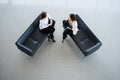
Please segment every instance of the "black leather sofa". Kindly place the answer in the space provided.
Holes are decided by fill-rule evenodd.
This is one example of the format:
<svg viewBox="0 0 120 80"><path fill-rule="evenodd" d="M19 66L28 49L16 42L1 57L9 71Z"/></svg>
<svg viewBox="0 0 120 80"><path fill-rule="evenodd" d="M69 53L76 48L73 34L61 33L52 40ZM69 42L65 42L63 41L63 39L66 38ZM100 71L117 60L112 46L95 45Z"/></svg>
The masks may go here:
<svg viewBox="0 0 120 80"><path fill-rule="evenodd" d="M39 21L40 17L38 16L34 21L22 35L16 42L15 44L17 45L18 49L19 49L24 52L31 56L33 56L35 53L39 48L47 37L48 34L44 34L39 31Z"/></svg>
<svg viewBox="0 0 120 80"><path fill-rule="evenodd" d="M73 36L72 35L70 36L76 44L81 51L82 51L85 56L87 56L92 53L99 49L102 44L94 34L83 21L79 16L80 15L76 15L77 20L78 24L78 26L79 32L78 30L77 35Z"/></svg>

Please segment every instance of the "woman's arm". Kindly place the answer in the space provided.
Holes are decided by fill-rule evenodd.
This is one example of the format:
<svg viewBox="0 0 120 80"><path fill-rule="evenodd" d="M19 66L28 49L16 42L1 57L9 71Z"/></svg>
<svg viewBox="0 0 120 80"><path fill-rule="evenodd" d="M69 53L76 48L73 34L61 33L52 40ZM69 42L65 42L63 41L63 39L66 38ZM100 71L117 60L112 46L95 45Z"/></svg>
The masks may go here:
<svg viewBox="0 0 120 80"><path fill-rule="evenodd" d="M73 26L72 31L73 29L73 34L76 35L78 31L78 25L77 21L74 21L72 25Z"/></svg>
<svg viewBox="0 0 120 80"><path fill-rule="evenodd" d="M51 26L53 22L52 19L52 18L47 12L48 19L50 19L49 27L50 26Z"/></svg>
<svg viewBox="0 0 120 80"><path fill-rule="evenodd" d="M69 26L67 28L72 30L73 26L72 23L73 23L70 19L69 17L68 22Z"/></svg>

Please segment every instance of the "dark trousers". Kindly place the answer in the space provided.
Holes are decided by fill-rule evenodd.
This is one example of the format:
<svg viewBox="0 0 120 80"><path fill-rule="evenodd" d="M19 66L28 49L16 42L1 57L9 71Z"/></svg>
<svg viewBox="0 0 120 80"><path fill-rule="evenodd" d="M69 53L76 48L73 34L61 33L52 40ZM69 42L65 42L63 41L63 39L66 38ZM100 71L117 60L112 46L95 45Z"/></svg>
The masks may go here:
<svg viewBox="0 0 120 80"><path fill-rule="evenodd" d="M63 20L63 26L65 30L64 29L63 35L63 39L66 39L68 34L71 35L73 35L73 31L69 29L66 28L70 26L68 22L69 21Z"/></svg>
<svg viewBox="0 0 120 80"><path fill-rule="evenodd" d="M53 19L53 23L50 27L49 25L48 27L41 30L39 31L43 33L48 33L48 37L52 39L54 38L54 35L53 34L55 30L54 25L55 25L55 21Z"/></svg>

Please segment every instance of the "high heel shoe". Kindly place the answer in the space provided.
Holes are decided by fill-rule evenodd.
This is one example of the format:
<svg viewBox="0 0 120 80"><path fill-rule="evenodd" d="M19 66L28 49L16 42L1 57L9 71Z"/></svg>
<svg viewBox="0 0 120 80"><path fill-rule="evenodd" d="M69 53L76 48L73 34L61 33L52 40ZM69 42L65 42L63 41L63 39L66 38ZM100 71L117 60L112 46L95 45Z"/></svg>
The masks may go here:
<svg viewBox="0 0 120 80"><path fill-rule="evenodd" d="M56 42L55 39L52 39L52 42Z"/></svg>

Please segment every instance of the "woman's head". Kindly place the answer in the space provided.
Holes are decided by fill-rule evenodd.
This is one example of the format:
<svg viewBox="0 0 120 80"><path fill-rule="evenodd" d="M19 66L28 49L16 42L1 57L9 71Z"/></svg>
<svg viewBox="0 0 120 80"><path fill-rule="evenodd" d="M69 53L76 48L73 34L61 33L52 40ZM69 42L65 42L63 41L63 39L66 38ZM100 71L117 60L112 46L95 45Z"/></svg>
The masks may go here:
<svg viewBox="0 0 120 80"><path fill-rule="evenodd" d="M42 12L40 15L40 18L43 19L47 16L47 13L46 12Z"/></svg>
<svg viewBox="0 0 120 80"><path fill-rule="evenodd" d="M71 20L74 21L76 20L76 15L75 14L71 14L69 15Z"/></svg>

